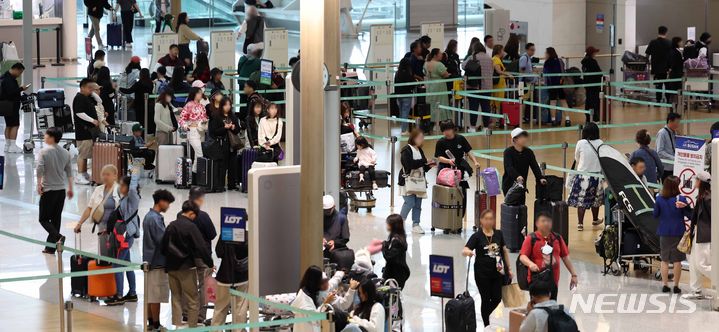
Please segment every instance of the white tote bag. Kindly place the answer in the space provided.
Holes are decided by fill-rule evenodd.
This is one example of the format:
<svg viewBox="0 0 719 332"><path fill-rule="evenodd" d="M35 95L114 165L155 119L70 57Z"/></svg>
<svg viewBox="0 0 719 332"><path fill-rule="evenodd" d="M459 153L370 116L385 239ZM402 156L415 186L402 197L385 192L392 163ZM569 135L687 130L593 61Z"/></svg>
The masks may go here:
<svg viewBox="0 0 719 332"><path fill-rule="evenodd" d="M10 41L12 42L4 43L2 45L2 60L5 61L19 60L19 58L16 46L15 46L14 42Z"/></svg>
<svg viewBox="0 0 719 332"><path fill-rule="evenodd" d="M405 190L407 194L421 194L426 193L427 189L427 183L423 169L419 168L420 169L415 169L409 172L409 174L405 176L403 175L405 179Z"/></svg>

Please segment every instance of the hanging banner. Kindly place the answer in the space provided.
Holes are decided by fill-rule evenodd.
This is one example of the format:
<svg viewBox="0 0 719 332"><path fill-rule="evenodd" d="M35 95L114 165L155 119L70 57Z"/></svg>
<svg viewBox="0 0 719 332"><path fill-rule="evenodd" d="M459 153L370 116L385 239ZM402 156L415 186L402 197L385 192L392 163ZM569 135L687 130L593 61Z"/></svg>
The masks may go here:
<svg viewBox="0 0 719 332"><path fill-rule="evenodd" d="M211 31L210 36L210 55L209 62L211 69L216 67L224 71L235 70L237 63L235 56L236 41L235 34L231 29L226 31ZM223 78L222 81L225 87L231 87L231 80L228 78Z"/></svg>
<svg viewBox="0 0 719 332"><path fill-rule="evenodd" d="M247 220L248 216L246 210L243 208L221 207L220 215L221 225L221 238L223 241L234 242L245 242L246 237L245 235L247 224Z"/></svg>
<svg viewBox="0 0 719 332"><path fill-rule="evenodd" d="M389 63L394 62L394 27L390 24L370 25L370 45L366 60L366 64ZM368 79L374 81L386 81L393 78L394 68L388 64L383 67L374 68L370 68L365 73ZM386 85L374 86L375 94L382 95L388 94ZM386 103L386 98L378 98L375 103L382 104Z"/></svg>
<svg viewBox="0 0 719 332"><path fill-rule="evenodd" d="M86 37L85 40L85 54L86 60L90 61L91 60L93 55L92 52L92 46L93 48L92 42L92 38L88 37Z"/></svg>
<svg viewBox="0 0 719 332"><path fill-rule="evenodd" d="M152 48L151 61L148 67L155 72L158 66L157 61L164 56L169 53L169 49L171 45L179 43L179 36L175 33L155 33L152 37ZM171 76L173 68L166 68L168 76Z"/></svg>
<svg viewBox="0 0 719 332"><path fill-rule="evenodd" d="M704 170L706 154L706 142L704 139L681 136L677 136L676 141L674 165L674 175L678 177L680 182L679 188L682 196L685 196L693 208L698 191L695 185L695 178L699 171Z"/></svg>
<svg viewBox="0 0 719 332"><path fill-rule="evenodd" d="M430 288L431 296L434 296L446 298L454 298L454 276L453 257L449 256L431 255L429 256L430 280Z"/></svg>
<svg viewBox="0 0 719 332"><path fill-rule="evenodd" d="M438 48L443 50L445 46L444 35L444 23L440 22L423 22L421 25L421 29L420 36L428 35L431 39L432 48Z"/></svg>
<svg viewBox="0 0 719 332"><path fill-rule="evenodd" d="M283 28L266 28L264 31L264 37L265 49L263 53L263 58L271 60L276 68L280 68L289 67L288 34L287 29Z"/></svg>
<svg viewBox="0 0 719 332"><path fill-rule="evenodd" d="M605 19L604 14L597 14L596 16L596 20L595 24L596 28L596 32L601 33L604 31L605 23Z"/></svg>

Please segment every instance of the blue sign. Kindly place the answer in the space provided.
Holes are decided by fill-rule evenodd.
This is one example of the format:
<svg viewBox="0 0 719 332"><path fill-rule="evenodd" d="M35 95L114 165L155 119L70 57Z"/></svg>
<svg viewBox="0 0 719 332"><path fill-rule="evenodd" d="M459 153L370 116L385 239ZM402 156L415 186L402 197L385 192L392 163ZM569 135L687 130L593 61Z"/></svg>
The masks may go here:
<svg viewBox="0 0 719 332"><path fill-rule="evenodd" d="M682 136L676 136L676 149L686 150L691 151L699 151L705 145L706 141L704 139Z"/></svg>
<svg viewBox="0 0 719 332"><path fill-rule="evenodd" d="M234 242L245 242L246 240L247 213L245 208L221 207L221 238L223 241Z"/></svg>
<svg viewBox="0 0 719 332"><path fill-rule="evenodd" d="M430 286L431 296L434 296L446 298L454 298L455 291L454 290L454 276L453 257L449 256L431 255L429 257L430 279Z"/></svg>

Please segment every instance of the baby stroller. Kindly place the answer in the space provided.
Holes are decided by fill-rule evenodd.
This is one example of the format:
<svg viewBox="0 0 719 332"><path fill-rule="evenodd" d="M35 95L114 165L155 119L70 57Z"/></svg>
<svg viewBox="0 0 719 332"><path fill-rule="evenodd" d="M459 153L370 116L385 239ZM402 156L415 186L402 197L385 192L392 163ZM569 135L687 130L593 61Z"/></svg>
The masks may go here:
<svg viewBox="0 0 719 332"><path fill-rule="evenodd" d="M342 153L341 168L341 187L343 192L346 193L349 199L349 210L356 212L361 208L365 208L369 213L376 205L376 199L373 194L374 190L367 171L362 172L353 160L356 155L355 151L347 153ZM389 172L382 170L375 170L375 178L378 188L384 188L389 187Z"/></svg>

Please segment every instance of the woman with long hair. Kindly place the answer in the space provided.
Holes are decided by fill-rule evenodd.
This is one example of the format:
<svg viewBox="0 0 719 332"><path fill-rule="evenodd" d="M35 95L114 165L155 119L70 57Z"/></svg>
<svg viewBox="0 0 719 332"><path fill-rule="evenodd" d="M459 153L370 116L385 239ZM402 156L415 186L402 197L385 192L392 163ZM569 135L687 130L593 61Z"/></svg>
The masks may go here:
<svg viewBox="0 0 719 332"><path fill-rule="evenodd" d="M323 304L329 304L333 302L335 298L333 292L321 302L320 295L324 285L323 270L319 267L314 265L307 268L300 283L298 292L294 301L292 301L291 306L298 309L310 311L318 311ZM320 332L321 328L318 320L313 322L301 323L294 323L293 332ZM295 318L304 317L304 314L295 314Z"/></svg>
<svg viewBox="0 0 719 332"><path fill-rule="evenodd" d="M195 173L197 165L197 158L203 157L202 144L204 140L204 133L207 127L208 118L205 108L201 103L204 96L201 89L193 86L188 94L187 102L181 112L178 123L184 130L188 131L187 138L194 151L194 157L192 169Z"/></svg>
<svg viewBox="0 0 719 332"><path fill-rule="evenodd" d="M485 327L490 324L490 316L502 300L502 287L506 280L511 280L512 276L509 257L509 251L505 245L502 232L496 229L496 215L492 210L488 209L481 212L480 217L480 221L481 229L473 234L467 242L461 254L466 257L475 257L474 268L475 281L481 297L481 315Z"/></svg>
<svg viewBox="0 0 719 332"><path fill-rule="evenodd" d="M474 54L475 47L476 43L479 43L480 41L481 40L477 37L472 37L472 38L470 41L470 42L465 58L466 59L472 55Z"/></svg>
<svg viewBox="0 0 719 332"><path fill-rule="evenodd" d="M458 44L457 40L451 39L448 43L446 48L444 52L445 56L443 61L451 78L457 78L461 77L461 61L458 52ZM449 86L451 87L452 82L449 82Z"/></svg>
<svg viewBox="0 0 719 332"><path fill-rule="evenodd" d="M405 221L408 217L411 210L412 214L412 232L418 234L424 234L424 231L420 225L420 220L422 205L422 200L427 197L426 178L426 172L436 165L433 161L428 161L422 148L424 141L424 135L420 129L416 128L410 133L407 144L400 152L401 169L398 183L400 194L404 200L400 214ZM424 190L417 189L407 190L407 179L412 180L412 178L419 176L425 178L425 186Z"/></svg>
<svg viewBox="0 0 719 332"><path fill-rule="evenodd" d="M102 101L102 105L106 113L105 120L111 125L115 125L115 113L114 100L116 91L111 77L110 71L108 67L104 66L98 69L96 82L101 88L99 95Z"/></svg>
<svg viewBox="0 0 719 332"><path fill-rule="evenodd" d="M238 176L236 167L232 167L237 163L237 150L230 145L229 135L239 135L240 127L239 123L232 110L232 100L227 97L222 97L219 103L219 107L215 112L210 115L209 126L209 132L211 137L219 141L222 147L223 157L221 160L220 173L220 177L227 177L227 190L236 190Z"/></svg>
<svg viewBox="0 0 719 332"><path fill-rule="evenodd" d="M452 111L442 109L438 108L441 104L447 106L449 102L449 97L447 93L447 86L444 82L434 83L430 81L442 80L448 78L450 74L445 66L442 62L443 54L438 48L433 48L428 55L425 62L424 67L426 86L427 93L437 93L437 95L426 96L426 103L430 105L431 111L431 121L437 125L444 120L451 119L453 115Z"/></svg>
<svg viewBox="0 0 719 332"><path fill-rule="evenodd" d="M198 52L196 59L195 68L192 74L193 78L197 80L201 80L203 83L207 83L211 78L210 74L210 70L209 61L207 53L203 52Z"/></svg>
<svg viewBox="0 0 719 332"><path fill-rule="evenodd" d="M583 222L585 213L587 209L591 209L593 217L592 225L596 226L601 224L603 220L599 218L599 209L604 202L604 192L601 180L599 177L576 174L567 183L569 187L570 191L567 201L568 205L578 209L578 231L583 231ZM592 122L588 122L582 130L582 139L577 142L574 155L576 163L576 171L594 173L601 173L601 168L596 150L603 142L600 138L600 132L598 126Z"/></svg>
<svg viewBox="0 0 719 332"><path fill-rule="evenodd" d="M668 61L668 78L673 79L678 79L684 76L684 60L681 50L684 46L684 43L681 37L673 37L671 41L671 48L669 52ZM682 86L682 82L670 82L666 84L668 90L673 90L678 91ZM670 94L672 103L676 102L677 98L677 94Z"/></svg>
<svg viewBox="0 0 719 332"><path fill-rule="evenodd" d="M120 88L120 92L124 94L129 94L134 93L134 98L133 107L135 111L135 115L136 119L143 127L147 127L149 133L154 133L154 124L151 126L145 122L145 117L146 109L145 98L145 94L152 94L153 92L154 84L150 76L150 71L146 68L142 68L139 73L139 79L129 88ZM148 119L148 122L154 122L154 119Z"/></svg>
<svg viewBox="0 0 719 332"><path fill-rule="evenodd" d="M176 20L176 26L175 31L178 35L179 56L184 62L186 68L192 68L192 54L190 50L189 45L190 41L195 40L203 40L203 38L195 33L189 26L189 18L187 12L181 12L178 16Z"/></svg>
<svg viewBox="0 0 719 332"><path fill-rule="evenodd" d="M269 105L266 116L260 119L258 126L258 144L265 149L274 151L273 158L275 163L279 161L279 156L282 151L280 144L284 124L279 118L279 106L273 103Z"/></svg>
<svg viewBox="0 0 719 332"><path fill-rule="evenodd" d="M395 279L398 283L399 287L403 288L410 275L410 270L407 264L406 259L407 246L406 233L404 227L404 220L400 214L390 214L386 220L386 227L388 234L387 240L383 241L382 248L382 253L386 263L382 275L385 280L390 279Z"/></svg>
<svg viewBox="0 0 719 332"><path fill-rule="evenodd" d="M138 181L133 181L130 176L122 176L119 181L119 186L118 191L121 197L119 202L118 211L126 224L125 238L128 244L128 248L118 248L117 259L131 262L130 251L134 242L140 235L140 222L138 214L140 198ZM137 302L136 286L135 275L134 271L125 271L129 288L127 294L123 296L124 288L124 277L122 272L115 273L116 287L117 291L115 296L105 302L108 306L119 305L129 302ZM113 267L123 267L123 265L113 264Z"/></svg>
<svg viewBox="0 0 719 332"><path fill-rule="evenodd" d="M505 89L507 86L506 79L513 76L508 72L506 70L503 60L506 55L503 46L498 44L494 46L492 50L493 72L493 89ZM501 113L501 101L495 100L491 100L492 112L499 114ZM494 91L491 96L498 98L505 98L505 91Z"/></svg>
<svg viewBox="0 0 719 332"><path fill-rule="evenodd" d="M377 286L370 278L362 282L359 288L359 293L360 303L350 312L349 324L341 331L348 332L385 332L385 310L377 295Z"/></svg>
<svg viewBox="0 0 719 332"><path fill-rule="evenodd" d="M174 93L172 89L168 88L161 92L155 103L155 110L154 119L156 127L155 137L158 145L166 145L172 143L172 133L176 131L178 126L175 112L175 108L172 103Z"/></svg>
<svg viewBox="0 0 719 332"><path fill-rule="evenodd" d="M654 218L659 218L659 225L657 229L657 234L660 239L661 274L663 286L661 291L664 293L672 292L676 294L682 293L679 287L679 282L681 278L682 268L681 262L686 259L686 255L677 249L677 247L686 229L684 220L691 217L691 209L686 198L682 196L679 187L680 181L678 177L672 175L663 180L662 190L656 197L656 201L653 213ZM671 290L668 285L669 279L669 264L673 264L673 275L674 286Z"/></svg>
<svg viewBox="0 0 719 332"><path fill-rule="evenodd" d="M702 275L710 279L711 264L710 260L711 252L711 174L705 171L701 171L697 174L695 186L699 189L691 220L691 229L694 235L693 244L689 258L690 268L689 267L690 276L689 281L691 289L690 298L703 298L702 291Z"/></svg>
<svg viewBox="0 0 719 332"><path fill-rule="evenodd" d="M487 54L487 50L483 44L477 38L477 42L473 44L473 48L471 54L462 62L462 67L465 71L466 81L466 90L488 90L492 88L493 84L492 75L494 64L493 59ZM492 112L491 104L489 100L484 98L468 98L469 110L480 111L488 113ZM490 122L490 118L486 116L482 116L482 124L477 125L478 115L474 114L470 114L470 132L480 130L482 126L489 126ZM491 92L477 92L482 95L491 96Z"/></svg>

